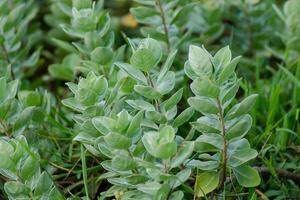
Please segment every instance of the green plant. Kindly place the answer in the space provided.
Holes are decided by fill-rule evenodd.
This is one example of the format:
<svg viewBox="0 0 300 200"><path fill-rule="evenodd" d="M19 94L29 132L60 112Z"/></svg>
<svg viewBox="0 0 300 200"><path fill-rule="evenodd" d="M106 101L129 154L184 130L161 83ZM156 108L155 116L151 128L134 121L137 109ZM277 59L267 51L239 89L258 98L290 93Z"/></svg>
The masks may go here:
<svg viewBox="0 0 300 200"><path fill-rule="evenodd" d="M163 200L208 199L274 199L278 200L299 198L299 100L300 75L299 50L298 1L254 0L227 1L191 0L137 0L133 1L51 0L34 1L4 0L0 2L0 199L66 199L71 200L114 199L118 200L149 199Z"/></svg>
<svg viewBox="0 0 300 200"><path fill-rule="evenodd" d="M1 20L0 27L0 70L1 75L7 73L11 73L12 77L20 77L32 75L38 66L38 61L40 54L41 49L36 47L41 37L41 31L34 26L30 24L33 19L36 15L38 11L38 5L33 1L24 2L19 0L9 1L5 0L0 2L0 9L1 11L0 16Z"/></svg>
<svg viewBox="0 0 300 200"><path fill-rule="evenodd" d="M195 141L195 150L198 154L199 160L193 161L189 164L205 172L198 174L197 176L195 189L198 196L203 196L207 193L213 191L216 187L220 192L224 189L227 177L232 171L239 184L245 187L253 187L259 185L260 179L258 172L246 163L257 156L257 151L251 148L249 142L244 137L250 129L252 124L252 119L248 113L255 102L257 95L254 94L246 98L241 102L230 107L239 88L241 79L236 78L235 69L241 57L232 58L231 52L228 46L221 49L212 57L204 48L194 46L190 46L189 59L185 66L185 72L193 81L191 85L191 90L196 96L188 99L189 105L203 115L194 122L191 123L194 129L202 133ZM201 180L202 178L207 181Z"/></svg>

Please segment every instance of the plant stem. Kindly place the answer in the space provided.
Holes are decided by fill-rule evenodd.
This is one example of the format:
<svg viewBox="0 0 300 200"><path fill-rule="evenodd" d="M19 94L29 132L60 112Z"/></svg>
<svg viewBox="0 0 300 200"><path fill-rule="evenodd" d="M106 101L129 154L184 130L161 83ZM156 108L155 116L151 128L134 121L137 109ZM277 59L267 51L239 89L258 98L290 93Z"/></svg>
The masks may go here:
<svg viewBox="0 0 300 200"><path fill-rule="evenodd" d="M221 132L223 140L223 144L222 159L222 173L220 182L218 187L218 191L222 191L224 187L225 182L226 182L227 164L227 141L225 136L226 134L224 119L224 115L223 110L220 99L218 98L217 97L217 101L219 113L219 117L221 125Z"/></svg>
<svg viewBox="0 0 300 200"><path fill-rule="evenodd" d="M81 143L81 155L82 167L82 171L83 177L84 187L87 199L89 200L88 189L87 173L86 164L85 153L83 145Z"/></svg>
<svg viewBox="0 0 300 200"><path fill-rule="evenodd" d="M160 14L162 21L165 34L165 38L167 45L167 49L169 53L170 51L170 46L169 35L169 31L167 26L165 14L161 4L161 1L160 0L156 0L156 5L158 6L160 13Z"/></svg>

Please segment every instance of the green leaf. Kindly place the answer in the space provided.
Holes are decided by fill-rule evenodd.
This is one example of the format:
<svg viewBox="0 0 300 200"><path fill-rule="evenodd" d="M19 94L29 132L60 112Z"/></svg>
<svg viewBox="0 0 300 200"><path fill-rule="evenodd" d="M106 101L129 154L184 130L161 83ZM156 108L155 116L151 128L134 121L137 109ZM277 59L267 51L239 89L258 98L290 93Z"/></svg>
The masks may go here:
<svg viewBox="0 0 300 200"><path fill-rule="evenodd" d="M137 81L139 81L146 85L147 85L147 80L144 74L138 69L129 64L125 63L116 62L115 65L126 72L130 77Z"/></svg>
<svg viewBox="0 0 300 200"><path fill-rule="evenodd" d="M144 114L144 111L139 111L132 119L126 133L126 136L130 137L134 136L136 132L140 129Z"/></svg>
<svg viewBox="0 0 300 200"><path fill-rule="evenodd" d="M119 170L124 171L131 170L135 168L136 166L136 165L135 161L130 158L130 157L123 155L117 155L112 159L112 163L111 163L113 167Z"/></svg>
<svg viewBox="0 0 300 200"><path fill-rule="evenodd" d="M157 80L157 82L160 82L163 77L164 77L171 67L177 53L177 50L173 50L168 56L167 59L164 64L159 73Z"/></svg>
<svg viewBox="0 0 300 200"><path fill-rule="evenodd" d="M203 114L215 114L219 112L217 103L213 99L205 97L190 97L188 100L189 105L197 111L202 113Z"/></svg>
<svg viewBox="0 0 300 200"><path fill-rule="evenodd" d="M210 60L210 55L208 55L206 51L199 47L192 45L190 45L189 50L188 60L191 67L195 73L199 76L207 76L211 75L212 71L212 66Z"/></svg>
<svg viewBox="0 0 300 200"><path fill-rule="evenodd" d="M162 56L162 49L158 41L155 40L149 37L148 37L145 39L141 40L139 44L138 49L142 49L145 48L151 51L154 56L155 60L156 60L156 64L154 65L157 65L159 63Z"/></svg>
<svg viewBox="0 0 300 200"><path fill-rule="evenodd" d="M153 53L150 49L142 48L137 50L136 50L131 57L130 61L131 65L147 73L157 64L157 61L154 54Z"/></svg>
<svg viewBox="0 0 300 200"><path fill-rule="evenodd" d="M118 133L111 133L109 134L104 136L104 139L106 143L113 147L117 149L128 149L131 145L131 139Z"/></svg>
<svg viewBox="0 0 300 200"><path fill-rule="evenodd" d="M49 177L49 176L46 172L42 172L42 173L39 177L38 182L37 180L37 185L34 192L34 196L40 196L49 191L53 183L51 177Z"/></svg>
<svg viewBox="0 0 300 200"><path fill-rule="evenodd" d="M205 172L198 175L197 175L196 179L195 188L195 192L198 197L203 197L207 194L211 192L216 189L219 183L219 175L217 172L211 171L213 172Z"/></svg>
<svg viewBox="0 0 300 200"><path fill-rule="evenodd" d="M39 93L34 91L27 91L23 90L18 93L18 98L23 105L27 107L32 106L39 106L41 102L41 97Z"/></svg>
<svg viewBox="0 0 300 200"><path fill-rule="evenodd" d="M77 93L76 91L75 96L75 98L84 105L86 106L90 106L100 101L104 98L108 88L108 83L106 79L102 76L97 76L92 72L90 72L87 76L86 78L82 78L79 80Z"/></svg>
<svg viewBox="0 0 300 200"><path fill-rule="evenodd" d="M191 89L194 94L200 96L204 96L213 98L217 98L219 95L220 91L219 87L215 84L209 79L207 77L203 77L201 78L197 78L196 81L195 79L191 85Z"/></svg>
<svg viewBox="0 0 300 200"><path fill-rule="evenodd" d="M155 111L146 111L146 115L145 113L146 118L151 120L155 122L155 123L164 124L167 122L167 119L165 115L159 112Z"/></svg>
<svg viewBox="0 0 300 200"><path fill-rule="evenodd" d="M57 46L63 49L68 52L72 53L76 53L77 51L75 47L74 49L74 46L69 43L59 39L55 38L51 38L51 41Z"/></svg>
<svg viewBox="0 0 300 200"><path fill-rule="evenodd" d="M211 118L206 116L202 116L195 122L191 122L191 125L198 131L202 133L220 133L220 122L216 119Z"/></svg>
<svg viewBox="0 0 300 200"><path fill-rule="evenodd" d="M112 132L110 131L113 131L115 126L116 126L116 121L113 119L108 117L102 116L98 116L100 117L95 117L92 119L92 123L97 130L104 135L106 135Z"/></svg>
<svg viewBox="0 0 300 200"><path fill-rule="evenodd" d="M188 61L186 61L184 65L184 71L187 76L191 79L194 80L198 78L198 76L193 70L190 65Z"/></svg>
<svg viewBox="0 0 300 200"><path fill-rule="evenodd" d="M233 168L234 175L235 175L239 184L245 187L254 187L259 185L261 180L259 175L256 169L251 167L247 165L242 165L235 168Z"/></svg>
<svg viewBox="0 0 300 200"><path fill-rule="evenodd" d="M141 100L127 100L126 102L132 107L135 109L139 110L154 111L155 111L155 107L151 104L145 101Z"/></svg>
<svg viewBox="0 0 300 200"><path fill-rule="evenodd" d="M181 191L175 191L177 192L173 192L170 196L169 199L172 200L182 200L184 197L184 193Z"/></svg>
<svg viewBox="0 0 300 200"><path fill-rule="evenodd" d="M258 154L256 150L249 148L245 148L241 149L238 149L234 151L229 155L228 164L233 167L237 167L247 162L252 159L254 159L257 155Z"/></svg>
<svg viewBox="0 0 300 200"><path fill-rule="evenodd" d="M142 138L142 141L148 153L155 157L163 159L167 159L171 157L176 154L177 148L177 146L175 142L173 142L175 136L172 128L167 126L168 127L163 128L159 133L157 132L146 132Z"/></svg>
<svg viewBox="0 0 300 200"><path fill-rule="evenodd" d="M60 64L52 64L51 66L50 64L48 70L51 76L55 78L63 80L72 81L74 78L74 72L72 68L66 67Z"/></svg>
<svg viewBox="0 0 300 200"><path fill-rule="evenodd" d="M39 164L38 160L35 159L30 156L25 160L25 162L22 167L21 169L20 176L23 180L27 180L33 176L34 174L38 172L39 168Z"/></svg>
<svg viewBox="0 0 300 200"><path fill-rule="evenodd" d="M252 119L250 115L247 114L243 116L239 118L238 118L237 122L233 124L233 125L229 127L226 133L226 138L229 140L235 138L241 138L245 136L247 134L251 127L252 123Z"/></svg>
<svg viewBox="0 0 300 200"><path fill-rule="evenodd" d="M223 147L223 140L222 136L218 134L211 133L209 134L203 134L198 137L195 142L195 145L198 146L200 142L201 143L204 143L209 144L221 150Z"/></svg>
<svg viewBox="0 0 300 200"><path fill-rule="evenodd" d="M182 88L179 90L168 99L164 102L163 101L164 109L167 111L171 109L178 104L179 101L181 100L183 92L183 88Z"/></svg>
<svg viewBox="0 0 300 200"><path fill-rule="evenodd" d="M178 127L185 123L186 122L192 117L194 113L194 109L190 107L186 109L181 113L181 114L176 117L173 123L173 125L174 127Z"/></svg>
<svg viewBox="0 0 300 200"><path fill-rule="evenodd" d="M106 65L112 62L113 58L113 52L111 48L109 47L96 47L91 53L91 60L95 62L100 64L101 65Z"/></svg>
<svg viewBox="0 0 300 200"><path fill-rule="evenodd" d="M4 188L5 192L13 197L13 199L15 199L19 197L24 198L28 197L29 195L30 189L25 185L19 182L15 181L9 181L4 184Z"/></svg>
<svg viewBox="0 0 300 200"><path fill-rule="evenodd" d="M131 8L130 11L137 20L139 23L150 24L158 24L161 20L159 14L159 12L152 8L146 7L141 7L143 6L139 7Z"/></svg>
<svg viewBox="0 0 300 200"><path fill-rule="evenodd" d="M129 125L131 116L128 113L124 108L118 115L118 118L116 124L116 128L119 132L123 132Z"/></svg>
<svg viewBox="0 0 300 200"><path fill-rule="evenodd" d="M157 82L156 89L158 91L163 95L164 95L168 93L174 88L175 84L175 73L170 71L168 72L167 72L165 76L159 81L161 82Z"/></svg>
<svg viewBox="0 0 300 200"><path fill-rule="evenodd" d="M179 149L176 155L172 158L171 163L171 168L174 168L179 166L185 161L189 158L192 153L194 149L194 142L185 142L187 143L183 143L181 147Z"/></svg>
<svg viewBox="0 0 300 200"><path fill-rule="evenodd" d="M168 196L169 193L171 189L169 185L167 184L162 185L161 187L157 192L154 197L154 200L165 200Z"/></svg>
<svg viewBox="0 0 300 200"><path fill-rule="evenodd" d="M237 56L239 57L234 58L230 63L223 68L221 72L217 81L220 84L224 82L233 74L235 70L237 65L239 62L241 58L241 56Z"/></svg>
<svg viewBox="0 0 300 200"><path fill-rule="evenodd" d="M224 47L219 50L218 51L214 56L213 61L213 63L216 69L218 69L222 66L224 67L228 65L230 63L232 55L231 56L231 52L229 46L225 46L227 47Z"/></svg>
<svg viewBox="0 0 300 200"><path fill-rule="evenodd" d="M256 93L245 98L241 103L237 104L231 108L228 112L225 117L226 120L235 118L236 117L240 116L247 113L251 110L255 103L256 99L258 95Z"/></svg>
<svg viewBox="0 0 300 200"><path fill-rule="evenodd" d="M161 94L153 88L149 86L137 85L135 85L134 88L135 91L141 95L151 100L155 99L159 99L161 98Z"/></svg>

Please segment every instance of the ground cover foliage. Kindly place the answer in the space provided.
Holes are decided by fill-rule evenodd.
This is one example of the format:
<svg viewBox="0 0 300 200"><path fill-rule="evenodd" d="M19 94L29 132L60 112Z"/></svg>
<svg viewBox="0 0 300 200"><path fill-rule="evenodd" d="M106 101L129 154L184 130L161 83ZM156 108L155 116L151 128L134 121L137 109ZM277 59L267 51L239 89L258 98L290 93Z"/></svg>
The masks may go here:
<svg viewBox="0 0 300 200"><path fill-rule="evenodd" d="M174 0L96 0L0 0L0 199L45 200L75 199L98 200L108 199L125 200L244 199L248 200L289 199L300 199L300 153L299 122L300 82L300 0L294 0Z"/></svg>

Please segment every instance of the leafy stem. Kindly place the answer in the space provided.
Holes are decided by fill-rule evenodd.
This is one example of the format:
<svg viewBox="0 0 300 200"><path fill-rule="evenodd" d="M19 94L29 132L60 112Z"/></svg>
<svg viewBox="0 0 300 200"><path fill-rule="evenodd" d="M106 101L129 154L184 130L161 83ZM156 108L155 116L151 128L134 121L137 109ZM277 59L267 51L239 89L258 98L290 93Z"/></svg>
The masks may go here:
<svg viewBox="0 0 300 200"><path fill-rule="evenodd" d="M170 50L170 46L169 35L169 31L167 26L165 14L160 0L156 0L156 5L158 6L160 13L160 14L162 21L165 34L165 38L167 45L167 49L169 53Z"/></svg>
<svg viewBox="0 0 300 200"><path fill-rule="evenodd" d="M225 136L226 134L224 119L224 112L222 107L221 102L219 98L217 98L217 101L219 113L219 118L221 125L221 131L223 142L222 160L222 172L221 179L219 185L219 191L222 191L224 187L224 185L226 181L227 163L227 141Z"/></svg>

